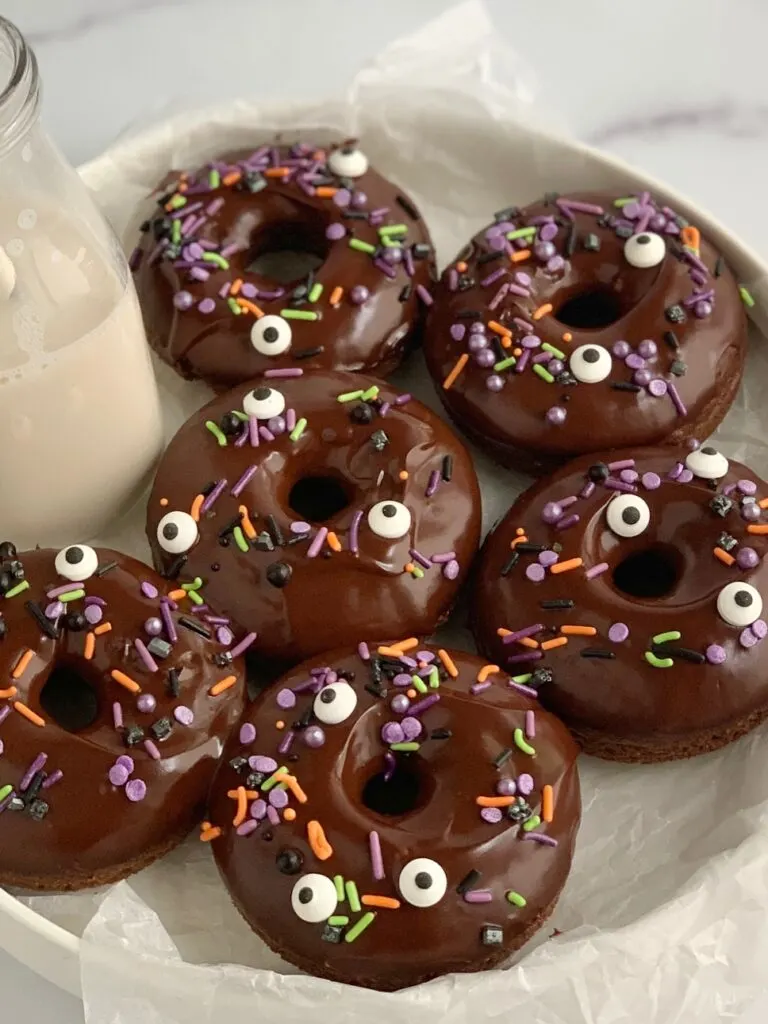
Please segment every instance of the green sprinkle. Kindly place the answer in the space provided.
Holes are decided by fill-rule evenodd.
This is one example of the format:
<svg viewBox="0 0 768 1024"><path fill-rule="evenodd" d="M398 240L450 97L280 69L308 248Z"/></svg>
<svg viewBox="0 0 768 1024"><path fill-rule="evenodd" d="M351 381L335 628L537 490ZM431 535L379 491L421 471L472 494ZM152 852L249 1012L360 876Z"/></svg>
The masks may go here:
<svg viewBox="0 0 768 1024"><path fill-rule="evenodd" d="M227 300L228 305L233 314L238 315L242 315L242 309L237 303L234 298L230 297Z"/></svg>
<svg viewBox="0 0 768 1024"><path fill-rule="evenodd" d="M371 912L366 912L352 927L348 929L344 936L345 941L349 943L354 942L369 926L375 918L375 913Z"/></svg>
<svg viewBox="0 0 768 1024"><path fill-rule="evenodd" d="M534 756L536 752L534 747L531 746L526 740L522 728L515 728L513 736L515 744L520 750L529 755Z"/></svg>
<svg viewBox="0 0 768 1024"><path fill-rule="evenodd" d="M262 792L267 792L275 786L281 781L280 776L287 772L287 766L280 766L260 787Z"/></svg>
<svg viewBox="0 0 768 1024"><path fill-rule="evenodd" d="M549 343L542 343L541 348L546 351L555 356L560 360L564 360L566 357L564 352Z"/></svg>
<svg viewBox="0 0 768 1024"><path fill-rule="evenodd" d="M236 526L233 530L233 535L236 543L239 549L244 552L249 552L249 547L247 541L243 534L241 526ZM188 596L193 597L192 592Z"/></svg>
<svg viewBox="0 0 768 1024"><path fill-rule="evenodd" d="M493 365L494 372L500 372L516 365L517 360L514 356L510 356Z"/></svg>
<svg viewBox="0 0 768 1024"><path fill-rule="evenodd" d="M338 396L337 399L338 402L343 403L355 400L361 398L363 394L363 390L359 390L351 392L345 393Z"/></svg>
<svg viewBox="0 0 768 1024"><path fill-rule="evenodd" d="M202 605L204 602L202 597L194 591L189 591L187 595L190 600L196 605Z"/></svg>
<svg viewBox="0 0 768 1024"><path fill-rule="evenodd" d="M362 393L361 398L362 401L368 401L377 397L380 389L377 385L373 385Z"/></svg>
<svg viewBox="0 0 768 1024"><path fill-rule="evenodd" d="M213 189L219 188L221 180L219 171L213 168L209 173L209 186Z"/></svg>
<svg viewBox="0 0 768 1024"><path fill-rule="evenodd" d="M748 308L752 308L755 304L755 300L749 291L744 285L739 285L739 291L740 295L743 302Z"/></svg>
<svg viewBox="0 0 768 1024"><path fill-rule="evenodd" d="M207 251L202 256L203 261L212 263L224 270L228 270L230 266L229 262L217 252Z"/></svg>
<svg viewBox="0 0 768 1024"><path fill-rule="evenodd" d="M178 219L172 222L171 235L171 241L177 245L181 240L181 223Z"/></svg>
<svg viewBox="0 0 768 1024"><path fill-rule="evenodd" d="M526 684L531 678L533 673L522 674L524 675L515 676L511 677L513 682L519 684Z"/></svg>
<svg viewBox="0 0 768 1024"><path fill-rule="evenodd" d="M350 238L348 242L349 247L358 251L370 254L375 253L376 247L371 244L355 238Z"/></svg>
<svg viewBox="0 0 768 1024"><path fill-rule="evenodd" d="M424 570L418 566L414 565L411 569L411 575L415 578L419 579L424 577Z"/></svg>
<svg viewBox="0 0 768 1024"><path fill-rule="evenodd" d="M413 675L411 678L411 682L416 690L421 693L428 693L428 687L421 678L421 677L417 675Z"/></svg>
<svg viewBox="0 0 768 1024"><path fill-rule="evenodd" d="M618 208L622 208L632 202L635 201L635 197L629 197L618 198L614 202L614 206Z"/></svg>
<svg viewBox="0 0 768 1024"><path fill-rule="evenodd" d="M345 890L350 909L354 913L360 912L361 908L358 891L356 884L352 879L345 882Z"/></svg>
<svg viewBox="0 0 768 1024"><path fill-rule="evenodd" d="M28 580L24 580L6 592L5 597L7 599L14 597L31 587Z"/></svg>
<svg viewBox="0 0 768 1024"><path fill-rule="evenodd" d="M402 742L398 743L390 744L390 751L410 752L414 752L420 749L420 744L416 742Z"/></svg>
<svg viewBox="0 0 768 1024"><path fill-rule="evenodd" d="M231 410L231 414L238 418L239 422L247 422L249 418L243 411L239 410Z"/></svg>
<svg viewBox="0 0 768 1024"><path fill-rule="evenodd" d="M295 442L299 440L303 434L307 426L307 419L303 417L298 420L294 429L290 432L289 437L292 442Z"/></svg>
<svg viewBox="0 0 768 1024"><path fill-rule="evenodd" d="M12 792L13 788L9 783L0 789L0 801L4 800L8 795Z"/></svg>
<svg viewBox="0 0 768 1024"><path fill-rule="evenodd" d="M440 685L439 676L439 671L436 665L432 665L429 675L429 686L434 689L438 689Z"/></svg>
<svg viewBox="0 0 768 1024"><path fill-rule="evenodd" d="M397 224L393 225L386 225L379 228L379 236L392 235L402 236L407 234L408 230L407 225L403 224Z"/></svg>
<svg viewBox="0 0 768 1024"><path fill-rule="evenodd" d="M349 922L349 917L342 915L333 915L328 920L328 924L335 927L341 927L346 926Z"/></svg>
<svg viewBox="0 0 768 1024"><path fill-rule="evenodd" d="M285 319L289 319L309 321L315 321L321 318L317 312L311 311L287 308L280 311L280 315Z"/></svg>
<svg viewBox="0 0 768 1024"><path fill-rule="evenodd" d="M548 383L554 383L554 376L540 364L533 364L533 370L537 375Z"/></svg>
<svg viewBox="0 0 768 1024"><path fill-rule="evenodd" d="M523 825L523 830L527 832L531 831L537 828L541 823L541 819L539 815L534 815L526 821Z"/></svg>
<svg viewBox="0 0 768 1024"><path fill-rule="evenodd" d="M320 282L316 282L310 291L308 296L308 300L313 303L317 302L320 297L323 293L324 287Z"/></svg>
<svg viewBox="0 0 768 1024"><path fill-rule="evenodd" d="M508 902L518 907L525 907L527 903L526 899L520 894L513 890L508 890L505 895Z"/></svg>
<svg viewBox="0 0 768 1024"><path fill-rule="evenodd" d="M535 226L530 227L526 227L514 230L506 234L506 238L509 240L514 240L518 238L526 238L534 236L537 230Z"/></svg>
<svg viewBox="0 0 768 1024"><path fill-rule="evenodd" d="M402 245L399 240L383 236L381 239L381 244L385 247L402 249Z"/></svg>
<svg viewBox="0 0 768 1024"><path fill-rule="evenodd" d="M669 668L673 666L674 662L672 658L660 658L650 651L645 651L645 658L653 667L660 668Z"/></svg>
<svg viewBox="0 0 768 1024"><path fill-rule="evenodd" d="M335 885L338 902L344 902L345 896L344 880L342 875L335 875L333 879L334 885Z"/></svg>
<svg viewBox="0 0 768 1024"><path fill-rule="evenodd" d="M70 591L64 594L59 595L58 600L64 603L79 600L85 597L85 590L81 588Z"/></svg>
<svg viewBox="0 0 768 1024"><path fill-rule="evenodd" d="M192 582L182 583L180 588L186 591L198 590L203 586L203 582L201 577L197 576Z"/></svg>
<svg viewBox="0 0 768 1024"><path fill-rule="evenodd" d="M205 422L205 427L211 432L218 442L219 446L227 446L227 439L216 423L210 420Z"/></svg>
<svg viewBox="0 0 768 1024"><path fill-rule="evenodd" d="M172 196L167 205L173 210L179 209L186 205L187 201L186 197L179 193Z"/></svg>
<svg viewBox="0 0 768 1024"><path fill-rule="evenodd" d="M671 641L679 641L681 638L681 633L675 629L670 631L664 632L653 636L652 641L655 644L662 644Z"/></svg>

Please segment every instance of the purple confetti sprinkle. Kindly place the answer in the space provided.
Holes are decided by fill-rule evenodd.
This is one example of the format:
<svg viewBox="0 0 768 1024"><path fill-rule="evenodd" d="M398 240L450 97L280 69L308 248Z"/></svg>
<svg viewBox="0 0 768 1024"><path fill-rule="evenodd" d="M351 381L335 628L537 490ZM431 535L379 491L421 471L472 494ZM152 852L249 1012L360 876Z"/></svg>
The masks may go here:
<svg viewBox="0 0 768 1024"><path fill-rule="evenodd" d="M240 837L246 837L258 828L258 823L253 820L246 820L237 827L236 834Z"/></svg>
<svg viewBox="0 0 768 1024"><path fill-rule="evenodd" d="M264 799L258 798L251 804L250 813L251 817L257 821L263 820L267 813L267 804Z"/></svg>
<svg viewBox="0 0 768 1024"><path fill-rule="evenodd" d="M750 627L747 627L740 632L739 641L741 646L748 649L754 646L759 642L759 638L753 633Z"/></svg>
<svg viewBox="0 0 768 1024"><path fill-rule="evenodd" d="M409 715L401 720L400 724L406 741L410 742L416 739L422 733L422 724L418 719Z"/></svg>
<svg viewBox="0 0 768 1024"><path fill-rule="evenodd" d="M533 777L527 773L522 773L517 779L517 788L520 794L527 796L533 792L535 785Z"/></svg>
<svg viewBox="0 0 768 1024"><path fill-rule="evenodd" d="M59 601L55 601L49 604L48 604L45 610L45 614L46 618L53 620L57 619L64 612L65 608L64 604Z"/></svg>
<svg viewBox="0 0 768 1024"><path fill-rule="evenodd" d="M705 655L708 662L713 665L718 665L723 664L727 658L726 650L721 646L716 644L710 644L706 650Z"/></svg>
<svg viewBox="0 0 768 1024"><path fill-rule="evenodd" d="M249 745L254 742L257 736L257 731L255 725L249 722L245 722L241 727L239 733L239 742L243 745Z"/></svg>
<svg viewBox="0 0 768 1024"><path fill-rule="evenodd" d="M661 479L659 475L653 472L647 472L642 475L641 481L644 487L649 490L656 490L661 484Z"/></svg>
<svg viewBox="0 0 768 1024"><path fill-rule="evenodd" d="M286 710L292 708L296 705L296 697L292 690L287 688L282 688L277 694L276 699L278 706L282 709Z"/></svg>
<svg viewBox="0 0 768 1024"><path fill-rule="evenodd" d="M129 778L129 773L123 765L115 764L110 769L108 775L109 782L116 787L121 787L125 785Z"/></svg>
<svg viewBox="0 0 768 1024"><path fill-rule="evenodd" d="M97 605L88 605L84 611L84 615L89 625L97 625L103 617L103 613L102 608Z"/></svg>
<svg viewBox="0 0 768 1024"><path fill-rule="evenodd" d="M400 723L392 721L386 723L382 726L380 735L383 742L388 745L403 742L405 735Z"/></svg>
<svg viewBox="0 0 768 1024"><path fill-rule="evenodd" d="M176 721L180 724L188 727L192 725L194 721L194 713L190 708L184 705L179 705L173 710L173 715Z"/></svg>
<svg viewBox="0 0 768 1024"><path fill-rule="evenodd" d="M629 637L629 628L624 622L616 622L611 625L608 632L608 637L611 642L618 643L624 642Z"/></svg>
<svg viewBox="0 0 768 1024"><path fill-rule="evenodd" d="M764 639L768 633L768 625L763 619L759 619L752 623L750 628L759 641L760 640Z"/></svg>
<svg viewBox="0 0 768 1024"><path fill-rule="evenodd" d="M277 809L281 809L287 806L289 801L288 795L285 790L273 789L269 793L268 800L269 804Z"/></svg>
<svg viewBox="0 0 768 1024"><path fill-rule="evenodd" d="M277 762L271 757L260 755L249 757L249 765L253 771L265 774L272 774L277 770L278 766Z"/></svg>
<svg viewBox="0 0 768 1024"><path fill-rule="evenodd" d="M532 563L526 567L525 574L528 580L539 584L545 577L546 573L544 567L537 563Z"/></svg>
<svg viewBox="0 0 768 1024"><path fill-rule="evenodd" d="M454 580L458 577L460 570L460 564L454 559L452 559L445 564L443 570L443 577L449 580Z"/></svg>
<svg viewBox="0 0 768 1024"><path fill-rule="evenodd" d="M130 802L140 802L145 798L147 790L146 783L140 779L132 779L125 785L125 793Z"/></svg>

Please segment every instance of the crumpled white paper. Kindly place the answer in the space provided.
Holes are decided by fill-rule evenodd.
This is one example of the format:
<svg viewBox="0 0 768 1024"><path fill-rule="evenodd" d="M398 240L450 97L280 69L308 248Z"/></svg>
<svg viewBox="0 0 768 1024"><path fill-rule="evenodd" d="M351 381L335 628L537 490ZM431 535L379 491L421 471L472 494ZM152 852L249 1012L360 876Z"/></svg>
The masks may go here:
<svg viewBox="0 0 768 1024"><path fill-rule="evenodd" d="M548 1024L680 1024L767 1019L759 1004L768 960L768 730L762 729L725 750L684 763L631 767L582 759L584 817L572 873L553 920L543 931L533 952L508 970L449 977L392 996L308 978L279 960L249 930L229 902L206 847L192 840L150 869L104 893L29 899L30 906L75 931L85 928L81 948L83 993L88 1024L251 1024L255 1018L277 1024L307 1024L312 1021L436 1024L505 1018ZM344 101L281 107L239 102L222 110L180 117L122 142L82 171L127 245L139 203L170 166L190 165L232 145L247 145L280 130L293 137L359 136L373 163L412 193L430 223L442 263L500 206L530 200L549 189L639 187L644 177L603 160L581 146L542 135L518 54L501 46L482 5L470 0L418 33L389 47L373 65L360 73ZM762 394L768 368L763 338L755 338L742 395L719 434L721 447L768 475ZM507 509L526 482L476 454L487 527ZM768 306L768 286L759 263L697 211L697 224L715 236L758 301L757 323ZM169 434L209 396L203 385L190 385L159 366ZM141 508L105 540L146 557ZM418 359L399 374L399 382L437 408L436 398ZM467 636L454 622L448 639L464 646Z"/></svg>

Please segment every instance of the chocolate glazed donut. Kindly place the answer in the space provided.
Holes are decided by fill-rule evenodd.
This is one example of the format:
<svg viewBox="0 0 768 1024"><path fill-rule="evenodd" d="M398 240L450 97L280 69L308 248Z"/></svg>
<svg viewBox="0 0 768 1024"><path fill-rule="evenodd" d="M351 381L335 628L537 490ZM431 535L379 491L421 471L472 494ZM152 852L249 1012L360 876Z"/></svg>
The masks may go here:
<svg viewBox="0 0 768 1024"><path fill-rule="evenodd" d="M360 635L387 637L395 626L419 635L429 634L449 611L480 541L480 494L469 453L441 420L414 399L370 378L346 373L316 373L295 377L283 369L219 397L190 418L172 440L161 461L148 505L147 532L157 566L180 581L200 580L203 599L249 633L259 633L252 650L270 660L292 663L325 649L331 640L350 643Z"/></svg>
<svg viewBox="0 0 768 1024"><path fill-rule="evenodd" d="M540 686L540 700L566 722L589 753L621 761L657 761L687 757L723 746L755 727L768 715L768 646L761 645L768 629L762 617L762 595L768 593L766 483L707 444L696 450L642 449L577 459L523 495L489 537L481 559L473 609L473 629L481 650L527 685Z"/></svg>
<svg viewBox="0 0 768 1024"><path fill-rule="evenodd" d="M326 654L301 665L256 700L228 744L211 793L209 838L221 873L240 912L272 949L305 971L333 980L384 990L399 989L448 972L476 971L496 966L527 941L551 913L567 877L581 814L575 745L560 721L540 709L526 688L509 685L507 676L474 655L439 650L412 639L381 648L370 644Z"/></svg>
<svg viewBox="0 0 768 1024"><path fill-rule="evenodd" d="M713 246L693 227L646 192L636 196L606 194L550 195L527 208L498 211L493 224L476 235L462 255L447 268L436 291L424 341L428 365L448 412L462 429L502 462L538 474L583 452L680 441L709 435L724 417L738 389L746 348L746 319L743 307L753 299L739 287Z"/></svg>
<svg viewBox="0 0 768 1024"><path fill-rule="evenodd" d="M327 151L303 142L289 147L276 145L228 155L189 174L174 175L157 200L157 211L146 223L132 262L149 341L160 357L185 377L202 379L219 391L252 378L271 366L360 370L384 376L394 369L418 337L434 269L430 236L410 198L370 167L364 153L351 143Z"/></svg>
<svg viewBox="0 0 768 1024"><path fill-rule="evenodd" d="M0 884L43 890L70 890L110 883L144 867L182 840L201 818L206 794L225 738L242 709L244 693L244 666L231 630L215 632L205 615L194 615L188 592L174 588L143 564L113 551L74 544L60 551L40 550L18 554L8 542L0 545L0 675Z"/></svg>

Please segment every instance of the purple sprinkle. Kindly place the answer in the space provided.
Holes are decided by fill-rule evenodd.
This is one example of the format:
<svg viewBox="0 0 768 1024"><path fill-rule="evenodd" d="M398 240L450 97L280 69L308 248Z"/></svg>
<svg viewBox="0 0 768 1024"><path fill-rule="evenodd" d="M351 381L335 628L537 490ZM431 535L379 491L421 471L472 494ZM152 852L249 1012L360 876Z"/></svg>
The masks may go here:
<svg viewBox="0 0 768 1024"><path fill-rule="evenodd" d="M148 693L144 693L139 696L137 700L137 707L140 712L145 713L152 713L155 709L157 703L155 697Z"/></svg>
<svg viewBox="0 0 768 1024"><path fill-rule="evenodd" d="M758 619L751 625L750 629L758 640L764 639L768 633L768 625L763 619Z"/></svg>
<svg viewBox="0 0 768 1024"><path fill-rule="evenodd" d="M161 755L159 749L152 739L145 739L143 745L148 754L155 760L161 760Z"/></svg>
<svg viewBox="0 0 768 1024"><path fill-rule="evenodd" d="M122 707L119 702L114 702L112 706L113 720L114 729L119 730L123 728L123 716Z"/></svg>
<svg viewBox="0 0 768 1024"><path fill-rule="evenodd" d="M324 745L325 739L325 734L322 728L316 725L312 725L303 730L302 738L305 745L311 748L315 749Z"/></svg>
<svg viewBox="0 0 768 1024"><path fill-rule="evenodd" d="M288 432L292 432L296 426L297 418L296 410L293 408L286 409L285 420L285 430Z"/></svg>
<svg viewBox="0 0 768 1024"><path fill-rule="evenodd" d="M295 731L291 729L286 732L278 746L278 753L283 754L288 753L294 741L296 735Z"/></svg>
<svg viewBox="0 0 768 1024"><path fill-rule="evenodd" d="M488 287L507 274L506 268L500 267L485 278L480 281L481 287Z"/></svg>
<svg viewBox="0 0 768 1024"><path fill-rule="evenodd" d="M370 651L367 643L361 641L358 645L358 653L360 657L364 661L368 661L370 658Z"/></svg>
<svg viewBox="0 0 768 1024"><path fill-rule="evenodd" d="M268 427L263 424L259 425L259 434L262 440L269 442L275 441L275 436Z"/></svg>
<svg viewBox="0 0 768 1024"><path fill-rule="evenodd" d="M11 712L11 708L9 704L0 707L0 725Z"/></svg>
<svg viewBox="0 0 768 1024"><path fill-rule="evenodd" d="M490 824L495 824L501 821L503 816L501 809L497 807L483 807L480 812L480 817L486 822ZM472 894L468 892L464 894L464 898L469 902L488 902L485 900L469 900L468 897Z"/></svg>
<svg viewBox="0 0 768 1024"><path fill-rule="evenodd" d="M206 497L201 506L201 512L205 513L210 509L226 487L228 482L225 478L218 481L216 485Z"/></svg>
<svg viewBox="0 0 768 1024"><path fill-rule="evenodd" d="M634 467L635 463L635 459L624 459L608 463L608 469L613 472L625 469L630 469Z"/></svg>
<svg viewBox="0 0 768 1024"><path fill-rule="evenodd" d="M635 493L637 490L636 486L629 484L618 478L610 477L603 482L603 486L610 490L619 491L625 493Z"/></svg>
<svg viewBox="0 0 768 1024"><path fill-rule="evenodd" d="M536 690L519 683L517 683L510 679L508 682L508 686L514 689L524 695L535 699L539 696Z"/></svg>
<svg viewBox="0 0 768 1024"><path fill-rule="evenodd" d="M146 783L140 779L132 779L126 784L125 791L126 797L132 802L140 802L145 798L147 790Z"/></svg>
<svg viewBox="0 0 768 1024"><path fill-rule="evenodd" d="M722 646L715 644L710 644L706 650L705 655L708 662L713 665L719 665L725 662L727 658L726 650Z"/></svg>
<svg viewBox="0 0 768 1024"><path fill-rule="evenodd" d="M413 560L425 568L431 568L432 564L428 559L417 550L412 548L413 549L409 549L409 554Z"/></svg>
<svg viewBox="0 0 768 1024"><path fill-rule="evenodd" d="M103 599L96 596L92 595L90 596L86 596L84 600L84 605L87 607L92 605L96 605L103 608L107 607L107 602Z"/></svg>
<svg viewBox="0 0 768 1024"><path fill-rule="evenodd" d="M517 788L515 781L510 778L501 778L496 784L495 790L498 795L503 796L513 796L516 794Z"/></svg>
<svg viewBox="0 0 768 1024"><path fill-rule="evenodd" d="M241 837L247 836L258 828L258 823L251 819L252 820L247 820L239 825L236 830L236 834Z"/></svg>
<svg viewBox="0 0 768 1024"><path fill-rule="evenodd" d="M546 573L544 567L537 563L532 563L526 567L525 575L531 582L540 583L545 577Z"/></svg>
<svg viewBox="0 0 768 1024"><path fill-rule="evenodd" d="M270 805L278 809L281 809L287 806L289 801L288 795L285 790L277 789L272 789L269 793L268 801Z"/></svg>
<svg viewBox="0 0 768 1024"><path fill-rule="evenodd" d="M363 511L357 510L353 515L349 532L349 546L350 550L353 554L357 554L359 550L359 530L360 524L363 518Z"/></svg>
<svg viewBox="0 0 768 1024"><path fill-rule="evenodd" d="M249 632L229 653L233 658L236 658L243 654L253 643L257 638L257 633L253 632Z"/></svg>
<svg viewBox="0 0 768 1024"><path fill-rule="evenodd" d="M0 814L4 811L10 803L12 799L16 796L15 790L11 790L7 795L0 803Z"/></svg>
<svg viewBox="0 0 768 1024"><path fill-rule="evenodd" d="M454 292L458 289L458 273L455 268L450 268L448 271L448 287L449 291Z"/></svg>
<svg viewBox="0 0 768 1024"><path fill-rule="evenodd" d="M589 569L585 574L586 579L591 580L608 570L609 566L607 562L602 562Z"/></svg>
<svg viewBox="0 0 768 1024"><path fill-rule="evenodd" d="M492 901L493 897L490 890L481 890L469 890L463 893L463 898L465 902L473 904L478 903L487 903ZM501 820L502 814L499 808L494 808L482 808L481 815L485 821L492 823L496 823ZM498 817L489 815L486 812L494 811L498 813Z"/></svg>
<svg viewBox="0 0 768 1024"><path fill-rule="evenodd" d="M375 830L369 833L369 850L373 875L374 879L381 880L385 877L385 873L379 835Z"/></svg>
<svg viewBox="0 0 768 1024"><path fill-rule="evenodd" d="M517 788L520 794L527 796L533 792L535 785L533 777L527 773L522 773L517 780Z"/></svg>
<svg viewBox="0 0 768 1024"><path fill-rule="evenodd" d="M259 435L259 431L258 418L254 415L250 415L248 421L248 436L251 447L259 447L260 442Z"/></svg>
<svg viewBox="0 0 768 1024"><path fill-rule="evenodd" d="M757 489L755 482L751 480L744 479L737 481L737 486L743 495L751 496L755 494Z"/></svg>
<svg viewBox="0 0 768 1024"><path fill-rule="evenodd" d="M63 778L63 772L59 769L57 769L45 779L42 785L42 789L48 789L54 785Z"/></svg>
<svg viewBox="0 0 768 1024"><path fill-rule="evenodd" d="M653 472L647 472L642 475L641 481L644 487L649 490L656 490L661 484L661 479L659 475Z"/></svg>
<svg viewBox="0 0 768 1024"><path fill-rule="evenodd" d="M224 646L228 646L232 644L234 637L231 629L227 626L223 625L218 627L216 631L216 639L218 643Z"/></svg>
<svg viewBox="0 0 768 1024"><path fill-rule="evenodd" d="M261 798L257 798L251 805L250 810L251 817L257 821L261 820L267 815L267 804L265 800Z"/></svg>
<svg viewBox="0 0 768 1024"><path fill-rule="evenodd" d="M403 742L405 734L401 725L397 722L392 721L384 724L381 729L380 735L383 742L388 745Z"/></svg>
<svg viewBox="0 0 768 1024"><path fill-rule="evenodd" d="M307 551L307 557L312 558L317 557L321 550L328 532L327 527L321 526L311 543Z"/></svg>
<svg viewBox="0 0 768 1024"><path fill-rule="evenodd" d="M409 716L402 719L400 723L406 742L414 741L422 732L422 724L417 718Z"/></svg>
<svg viewBox="0 0 768 1024"><path fill-rule="evenodd" d="M618 643L624 642L629 637L629 628L624 622L616 622L611 625L608 632L608 637L611 642Z"/></svg>
<svg viewBox="0 0 768 1024"><path fill-rule="evenodd" d="M473 696L481 693L488 689L492 686L492 682L484 682L482 683L475 683L470 686L470 691Z"/></svg>
<svg viewBox="0 0 768 1024"><path fill-rule="evenodd" d="M272 379L275 378L281 378L285 379L290 378L297 378L303 376L304 370L298 367L294 368L286 367L288 368L271 369L264 371L263 377Z"/></svg>
<svg viewBox="0 0 768 1024"><path fill-rule="evenodd" d="M184 705L179 705L173 710L173 715L176 721L183 726L191 726L194 721L194 713L190 708Z"/></svg>
<svg viewBox="0 0 768 1024"><path fill-rule="evenodd" d="M276 771L278 767L277 762L271 757L259 755L249 757L248 762L253 771L270 775Z"/></svg>
<svg viewBox="0 0 768 1024"><path fill-rule="evenodd" d="M339 222L334 222L329 225L326 230L326 238L333 241L338 241L346 236L346 228Z"/></svg>
<svg viewBox="0 0 768 1024"><path fill-rule="evenodd" d="M142 640L137 637L134 641L134 646L147 670L151 672L158 672L158 666Z"/></svg>
<svg viewBox="0 0 768 1024"><path fill-rule="evenodd" d="M268 820L272 825L276 825L280 824L280 817L277 809L270 805L267 805L267 816Z"/></svg>
<svg viewBox="0 0 768 1024"><path fill-rule="evenodd" d="M24 793L31 783L34 777L46 764L48 757L47 753L40 753L34 760L24 774L19 784L19 791Z"/></svg>
<svg viewBox="0 0 768 1024"><path fill-rule="evenodd" d="M595 482L588 480L582 488L579 493L578 497L582 499L586 499L590 497L594 492L596 488Z"/></svg>
<svg viewBox="0 0 768 1024"><path fill-rule="evenodd" d="M431 471L427 487L425 491L425 497L429 498L434 495L439 486L441 478L440 471L436 469Z"/></svg>
<svg viewBox="0 0 768 1024"><path fill-rule="evenodd" d="M574 211L593 215L598 217L604 214L603 208L598 205L571 199L557 199L556 204L567 217L570 211Z"/></svg>
<svg viewBox="0 0 768 1024"><path fill-rule="evenodd" d="M55 601L49 604L48 604L45 610L45 614L46 618L54 620L58 618L64 612L65 608L64 604L59 601Z"/></svg>
<svg viewBox="0 0 768 1024"><path fill-rule="evenodd" d="M668 393L677 411L680 416L687 416L687 409L674 383L670 381L667 384Z"/></svg>
<svg viewBox="0 0 768 1024"><path fill-rule="evenodd" d="M739 641L742 647L748 649L754 646L759 642L759 638L753 633L750 627L746 627L741 633L739 637Z"/></svg>
<svg viewBox="0 0 768 1024"><path fill-rule="evenodd" d="M534 661L542 659L544 655L540 650L530 650L522 653L514 655L507 658L507 663L512 664L522 663Z"/></svg>
<svg viewBox="0 0 768 1024"><path fill-rule="evenodd" d="M580 515L573 513L562 518L555 523L555 528L560 531L567 529L577 524L580 520Z"/></svg>
<svg viewBox="0 0 768 1024"><path fill-rule="evenodd" d="M527 710L525 713L525 734L527 738L535 738L535 718L533 710Z"/></svg>
<svg viewBox="0 0 768 1024"><path fill-rule="evenodd" d="M543 833L532 831L523 834L523 839L528 840L535 841L541 844L555 847L558 845L558 841L554 838Z"/></svg>
<svg viewBox="0 0 768 1024"><path fill-rule="evenodd" d="M504 636L502 640L503 644L509 644L534 635L544 629L543 623L537 623L510 633Z"/></svg>
<svg viewBox="0 0 768 1024"><path fill-rule="evenodd" d="M450 580L454 580L458 577L460 570L459 562L454 559L452 559L444 564L443 573L444 578Z"/></svg>
<svg viewBox="0 0 768 1024"><path fill-rule="evenodd" d="M171 643L175 643L178 638L176 627L172 617L170 608L167 600L161 600L160 607L161 616L163 620L167 636Z"/></svg>
<svg viewBox="0 0 768 1024"><path fill-rule="evenodd" d="M737 563L741 569L746 569L755 568L759 563L760 559L756 550L750 547L743 547L739 549L736 557Z"/></svg>
<svg viewBox="0 0 768 1024"><path fill-rule="evenodd" d="M497 291L488 305L488 309L493 312L496 309L511 290L517 290L511 283L504 283Z"/></svg>
<svg viewBox="0 0 768 1024"><path fill-rule="evenodd" d="M292 690L287 688L283 688L276 694L276 699L278 706L282 709L287 710L294 707L296 704L296 697Z"/></svg>
<svg viewBox="0 0 768 1024"><path fill-rule="evenodd" d="M116 787L121 787L125 785L129 778L129 773L123 765L115 764L110 769L108 775L109 782Z"/></svg>

